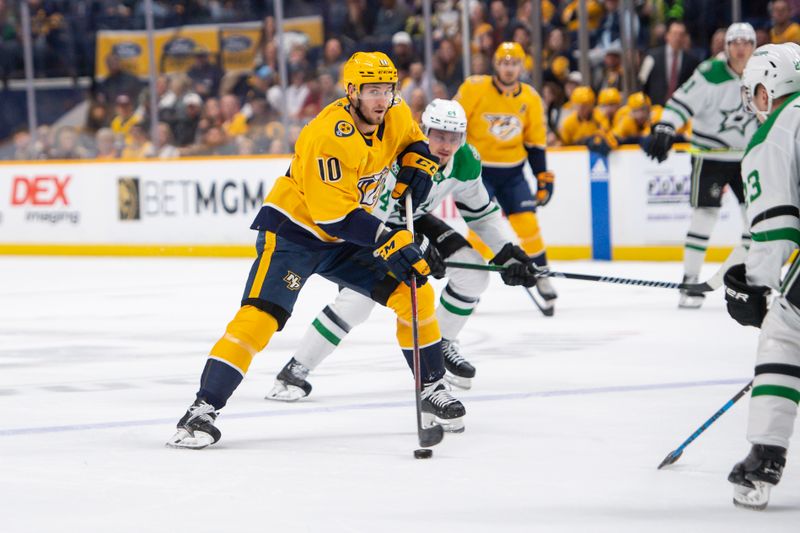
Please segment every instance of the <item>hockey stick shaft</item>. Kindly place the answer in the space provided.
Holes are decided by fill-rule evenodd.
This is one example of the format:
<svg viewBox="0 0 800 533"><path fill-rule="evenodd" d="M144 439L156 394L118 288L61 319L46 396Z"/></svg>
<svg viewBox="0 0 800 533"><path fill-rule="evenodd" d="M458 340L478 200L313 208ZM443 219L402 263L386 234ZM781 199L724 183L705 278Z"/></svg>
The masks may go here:
<svg viewBox="0 0 800 533"><path fill-rule="evenodd" d="M753 381L751 381L735 395L707 420L688 438L677 448L668 454L658 467L660 469L665 466L672 464L677 461L682 454L684 449L706 430L750 390L753 385Z"/></svg>
<svg viewBox="0 0 800 533"><path fill-rule="evenodd" d="M443 429L439 426L428 428L423 428L421 397L422 391L421 358L419 338L419 329L416 275L412 273L410 285L412 333L413 350L412 363L415 382L415 400L418 438L420 446L429 447L438 444L443 439ZM405 198L406 224L408 230L414 239L414 230L413 207L410 193Z"/></svg>
<svg viewBox="0 0 800 533"><path fill-rule="evenodd" d="M706 283L691 284L661 281L646 280L596 275L574 273L560 272L548 270L542 273L543 276L577 280L592 281L617 284L650 287L673 289L682 289L691 290L699 292L708 292L712 290ZM499 272L505 270L505 266L454 262L445 262L445 267L492 271Z"/></svg>

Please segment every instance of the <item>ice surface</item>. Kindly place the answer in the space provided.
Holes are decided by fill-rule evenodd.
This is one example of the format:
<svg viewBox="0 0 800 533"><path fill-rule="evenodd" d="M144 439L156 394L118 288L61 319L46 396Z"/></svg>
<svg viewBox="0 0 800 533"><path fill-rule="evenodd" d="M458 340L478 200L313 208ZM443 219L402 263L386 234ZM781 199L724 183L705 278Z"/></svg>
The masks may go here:
<svg viewBox="0 0 800 533"><path fill-rule="evenodd" d="M246 260L47 258L0 258L0 527L1 532L228 532L547 531L713 532L800 531L800 457L791 449L785 477L764 514L734 509L726 473L750 448L744 437L748 402L744 398L689 447L676 465L658 472L657 464L742 387L752 373L758 331L736 325L725 313L720 291L711 295L702 310L678 310L676 291L556 279L560 297L554 319L543 318L520 289L506 288L496 278L461 338L464 353L479 369L471 391L455 393L467 406L466 433L447 436L429 461L416 460L412 377L395 346L392 315L380 308L311 377L315 392L298 404L271 403L262 399L312 318L335 293L335 287L316 277L303 291L291 321L254 362L248 376L218 420L224 439L214 447L199 451L166 449L163 445L194 395L206 353L236 310L250 262ZM679 263L555 263L555 269L673 281L681 277ZM718 265L707 265L703 275L710 276Z"/></svg>

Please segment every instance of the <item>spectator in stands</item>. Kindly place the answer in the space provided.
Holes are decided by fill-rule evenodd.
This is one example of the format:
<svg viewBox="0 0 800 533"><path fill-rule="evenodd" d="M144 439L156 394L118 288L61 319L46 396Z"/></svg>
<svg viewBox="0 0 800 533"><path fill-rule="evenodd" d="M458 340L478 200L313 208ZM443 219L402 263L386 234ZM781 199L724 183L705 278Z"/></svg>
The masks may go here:
<svg viewBox="0 0 800 533"><path fill-rule="evenodd" d="M108 76L98 85L97 98L103 103L109 105L116 102L119 96L124 95L128 97L130 101L134 101L138 96L143 85L138 78L122 69L120 57L115 54L109 54L106 58L106 64L108 72Z"/></svg>
<svg viewBox="0 0 800 533"><path fill-rule="evenodd" d="M427 105L427 100L425 92L419 87L411 91L408 103L412 113L412 116L417 123L421 123L421 118L425 108Z"/></svg>
<svg viewBox="0 0 800 533"><path fill-rule="evenodd" d="M99 160L105 160L116 159L118 156L118 152L114 132L108 127L98 129L95 135L95 152L92 158Z"/></svg>
<svg viewBox="0 0 800 533"><path fill-rule="evenodd" d="M404 29L408 18L412 14L403 0L380 0L380 6L377 13L375 24L373 32L373 36L380 41L389 41L395 33Z"/></svg>
<svg viewBox="0 0 800 533"><path fill-rule="evenodd" d="M340 78L344 61L348 58L344 57L343 47L340 39L334 37L327 40L323 48L323 54L317 69L318 75L327 73L333 76L334 80L338 80Z"/></svg>
<svg viewBox="0 0 800 533"><path fill-rule="evenodd" d="M755 27L756 37L756 48L764 45L770 43L770 33L768 29L763 27Z"/></svg>
<svg viewBox="0 0 800 533"><path fill-rule="evenodd" d="M204 134L202 144L191 147L191 155L233 155L237 153L236 146L228 140L222 128L218 126L212 126Z"/></svg>
<svg viewBox="0 0 800 533"><path fill-rule="evenodd" d="M209 52L205 47L200 47L195 51L194 58L194 62L188 71L187 74L193 84L193 91L205 98L211 96L216 97L219 93L219 85L224 73L218 66L210 61Z"/></svg>
<svg viewBox="0 0 800 533"><path fill-rule="evenodd" d="M621 27L619 15L619 0L603 0L604 14L600 21L597 29L592 36L592 41L595 49L605 50L611 47L620 47L621 39ZM639 20L637 16L631 17L632 33L632 39L634 43L637 41L639 32Z"/></svg>
<svg viewBox="0 0 800 533"><path fill-rule="evenodd" d="M597 101L598 107L605 117L612 128L616 125L614 119L621 105L622 100L620 91L616 88L605 88L600 91Z"/></svg>
<svg viewBox="0 0 800 533"><path fill-rule="evenodd" d="M112 130L117 137L117 142L121 145L127 144L130 140L130 134L134 125L139 123L143 118L139 115L134 113L134 107L130 97L125 94L121 94L116 98L115 105L116 114L112 120L110 126Z"/></svg>
<svg viewBox="0 0 800 533"><path fill-rule="evenodd" d="M201 97L195 93L188 93L183 97L181 106L172 127L175 144L180 147L184 147L196 143L198 127L201 119L203 108L203 102Z"/></svg>
<svg viewBox="0 0 800 533"><path fill-rule="evenodd" d="M770 31L770 42L774 44L780 44L789 42L800 43L800 24L791 20L791 10L788 1L784 0L773 0L770 5L770 15L772 23Z"/></svg>
<svg viewBox="0 0 800 533"><path fill-rule="evenodd" d="M664 105L674 91L684 83L690 76L699 63L699 59L684 51L687 35L685 23L673 19L668 24L665 36L666 44L650 51L643 61L639 73L639 80L645 93L649 96L654 104Z"/></svg>
<svg viewBox="0 0 800 533"><path fill-rule="evenodd" d="M471 57L471 75L487 75L491 74L491 61L483 54L473 54Z"/></svg>
<svg viewBox="0 0 800 533"><path fill-rule="evenodd" d="M410 66L413 62L418 61L414 48L411 36L405 31L396 32L392 37L392 52L391 57L401 77L409 75Z"/></svg>
<svg viewBox="0 0 800 533"><path fill-rule="evenodd" d="M616 147L616 142L609 130L609 124L605 117L595 106L595 96L593 90L587 86L580 86L574 90L570 99L575 111L564 119L559 132L560 140L566 145L586 145L591 150L606 156L612 148Z"/></svg>
<svg viewBox="0 0 800 533"><path fill-rule="evenodd" d="M574 90L579 86L584 85L582 74L578 71L573 71L568 74L566 81L564 83L564 89L566 101L563 106L563 110L566 111L571 110L572 104L571 96Z"/></svg>
<svg viewBox="0 0 800 533"><path fill-rule="evenodd" d="M320 95L321 104L323 107L344 96L344 92L341 86L337 81L330 73L324 73L319 75Z"/></svg>
<svg viewBox="0 0 800 533"><path fill-rule="evenodd" d="M454 95L460 85L463 81L463 68L461 59L458 54L452 40L444 38L441 42L433 58L433 70L435 79L443 83L447 89L445 98L449 98Z"/></svg>
<svg viewBox="0 0 800 533"><path fill-rule="evenodd" d="M28 131L24 129L14 132L13 139L13 150L11 159L22 161L39 159L40 157L35 148L32 137Z"/></svg>
<svg viewBox="0 0 800 533"><path fill-rule="evenodd" d="M153 144L149 140L146 129L143 124L137 123L132 126L127 140L120 156L124 159L138 159L148 157L152 157L154 150Z"/></svg>
<svg viewBox="0 0 800 533"><path fill-rule="evenodd" d="M494 43L499 43L507 41L510 33L509 24L510 26L510 20L507 7L502 0L492 0L489 6L490 19L492 24L492 35Z"/></svg>
<svg viewBox="0 0 800 533"><path fill-rule="evenodd" d="M217 126L221 127L224 121L221 110L219 98L207 98L204 102L201 124L199 126L203 133L212 126Z"/></svg>
<svg viewBox="0 0 800 533"><path fill-rule="evenodd" d="M710 45L710 58L725 59L725 54L724 50L725 48L725 40L726 28L718 28L713 34L711 38Z"/></svg>
<svg viewBox="0 0 800 533"><path fill-rule="evenodd" d="M544 82L542 93L542 97L547 125L547 146L556 146L560 144L557 133L561 118L561 112L565 99L563 89L559 84L552 81Z"/></svg>
<svg viewBox="0 0 800 533"><path fill-rule="evenodd" d="M620 144L637 144L641 141L642 137L649 135L651 127L651 102L649 97L642 92L636 92L629 96L627 102L627 114L619 118L613 127L612 132Z"/></svg>
<svg viewBox="0 0 800 533"><path fill-rule="evenodd" d="M84 130L88 133L92 134L96 133L99 129L109 126L111 119L109 116L108 108L100 102L94 100L90 100L88 108L85 126Z"/></svg>
<svg viewBox="0 0 800 533"><path fill-rule="evenodd" d="M51 158L53 154L54 136L55 133L49 125L39 125L36 130L36 135L33 149L37 159L47 159Z"/></svg>
<svg viewBox="0 0 800 533"><path fill-rule="evenodd" d="M570 0L561 12L561 20L570 33L577 33L579 27L578 6L578 0ZM587 0L587 17L588 27L590 31L594 31L598 29L601 20L605 13L603 6L597 0Z"/></svg>
<svg viewBox="0 0 800 533"><path fill-rule="evenodd" d="M220 108L222 119L222 127L227 137L233 138L237 136L246 134L248 130L247 117L241 111L241 107L238 98L231 94L226 94L220 98Z"/></svg>
<svg viewBox="0 0 800 533"><path fill-rule="evenodd" d="M623 90L623 80L622 49L617 45L613 45L605 49L602 66L600 70L595 76L595 89L598 92L606 88L615 88L619 90Z"/></svg>
<svg viewBox="0 0 800 533"><path fill-rule="evenodd" d="M80 140L78 131L73 126L63 126L56 131L54 147L51 156L54 159L82 159L90 157L88 151L80 145Z"/></svg>
<svg viewBox="0 0 800 533"><path fill-rule="evenodd" d="M306 81L306 74L304 69L300 68L292 68L289 73L290 83L286 90L285 101L286 110L290 118L294 119L298 119L304 103L310 91Z"/></svg>
<svg viewBox="0 0 800 533"><path fill-rule="evenodd" d="M371 25L365 16L365 13L367 9L366 0L347 0L347 19L343 31L343 37L349 40L350 44L354 46L368 38L372 33L372 29Z"/></svg>
<svg viewBox="0 0 800 533"><path fill-rule="evenodd" d="M164 122L159 122L157 126L157 135L156 140L148 156L149 157L155 157L161 159L171 159L179 157L179 152L174 143L174 138L171 130L168 124Z"/></svg>
<svg viewBox="0 0 800 533"><path fill-rule="evenodd" d="M422 89L424 95L428 89L429 81L425 76L425 69L423 63L420 61L415 61L410 65L409 74L402 82L400 86L401 95L405 101L410 101L412 92L416 89Z"/></svg>

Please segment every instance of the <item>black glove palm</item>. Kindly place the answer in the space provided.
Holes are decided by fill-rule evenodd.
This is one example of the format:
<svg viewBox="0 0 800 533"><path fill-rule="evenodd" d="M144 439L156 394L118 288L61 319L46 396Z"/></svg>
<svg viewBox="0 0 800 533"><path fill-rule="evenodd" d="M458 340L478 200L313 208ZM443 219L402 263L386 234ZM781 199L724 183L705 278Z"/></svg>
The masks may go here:
<svg viewBox="0 0 800 533"><path fill-rule="evenodd" d="M424 258L430 269L430 275L436 279L441 279L445 277L446 266L440 253L430 240L422 234L417 233L415 237L415 241L420 247L423 253Z"/></svg>
<svg viewBox="0 0 800 533"><path fill-rule="evenodd" d="M659 163L663 162L667 157L672 146L675 141L676 135L674 128L670 125L665 123L658 123L653 127L651 135L642 142L642 147L647 156L655 160Z"/></svg>
<svg viewBox="0 0 800 533"><path fill-rule="evenodd" d="M724 276L725 296L729 315L742 325L760 327L767 312L767 296L770 290L766 287L758 286L748 286L746 279L745 264L738 264L730 268Z"/></svg>
<svg viewBox="0 0 800 533"><path fill-rule="evenodd" d="M513 286L522 285L526 287L533 287L536 283L537 277L537 273L542 274L533 263L530 257L518 246L511 243L506 243L499 253L489 262L496 265L502 265L507 267L501 273L501 277L506 285Z"/></svg>

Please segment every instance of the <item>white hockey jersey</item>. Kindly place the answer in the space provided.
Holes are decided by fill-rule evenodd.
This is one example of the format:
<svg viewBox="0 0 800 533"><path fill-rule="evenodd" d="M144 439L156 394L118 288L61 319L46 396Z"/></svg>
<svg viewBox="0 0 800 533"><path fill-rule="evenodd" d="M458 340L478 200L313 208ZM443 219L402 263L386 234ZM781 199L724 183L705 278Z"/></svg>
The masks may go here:
<svg viewBox="0 0 800 533"><path fill-rule="evenodd" d="M725 60L711 59L700 64L692 75L672 96L666 104L660 121L668 123L676 129L682 127L688 120L692 119L691 143L695 156L712 160L725 161L740 161L748 142L758 127L758 123L754 115L747 112L744 108L741 95L741 79L729 66Z"/></svg>
<svg viewBox="0 0 800 533"><path fill-rule="evenodd" d="M788 98L783 104L773 111L752 137L742 161L742 174L748 217L751 221L752 243L746 261L747 281L749 285L767 286L775 290L781 290L781 269L792 253L800 244L800 92ZM784 282L783 290L791 286L798 276L799 261L795 261Z"/></svg>
<svg viewBox="0 0 800 533"><path fill-rule="evenodd" d="M461 216L468 225L495 254L508 242L518 243L517 238L507 221L502 216L499 206L490 198L481 178L481 162L477 151L470 144L464 144L453 156L447 164L433 178L433 186L426 201L417 208L414 213L415 219L431 212L438 208L448 195L452 195ZM373 214L385 220L392 226L405 226L405 221L403 204L391 199L391 192L394 187L396 175L400 168L395 164L386 180L384 188Z"/></svg>

